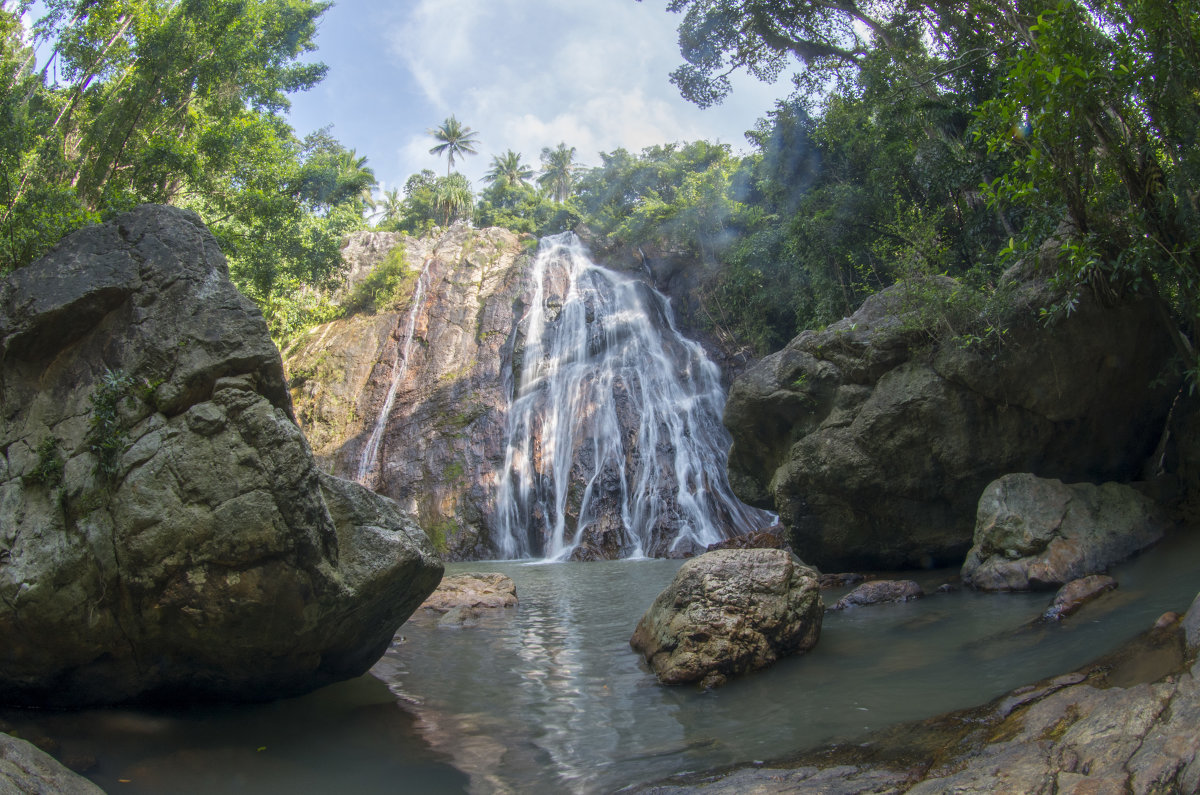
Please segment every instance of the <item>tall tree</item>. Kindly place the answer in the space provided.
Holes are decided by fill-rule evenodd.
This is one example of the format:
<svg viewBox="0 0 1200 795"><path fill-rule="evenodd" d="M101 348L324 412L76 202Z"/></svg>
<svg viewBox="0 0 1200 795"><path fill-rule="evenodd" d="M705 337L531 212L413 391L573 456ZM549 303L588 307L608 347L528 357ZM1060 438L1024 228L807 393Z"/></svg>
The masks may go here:
<svg viewBox="0 0 1200 795"><path fill-rule="evenodd" d="M509 148L503 155L493 156L490 170L484 175L484 180L491 184L497 184L502 188L513 188L523 185L528 185L534 174L534 170L522 162L522 155Z"/></svg>
<svg viewBox="0 0 1200 795"><path fill-rule="evenodd" d="M428 134L440 142L428 151L432 154L439 155L446 153L448 161L447 177L449 177L456 158L476 154L476 147L478 143L475 132L469 127L461 124L453 114L439 126L428 130Z"/></svg>
<svg viewBox="0 0 1200 795"><path fill-rule="evenodd" d="M555 148L543 147L541 154L542 172L537 179L539 186L559 203L565 202L570 195L580 167L575 161L576 147L567 147L565 143L561 143Z"/></svg>
<svg viewBox="0 0 1200 795"><path fill-rule="evenodd" d="M459 217L469 217L470 212L473 202L471 187L465 177L457 173L438 180L434 187L435 205L442 214L444 226L449 226L450 222Z"/></svg>

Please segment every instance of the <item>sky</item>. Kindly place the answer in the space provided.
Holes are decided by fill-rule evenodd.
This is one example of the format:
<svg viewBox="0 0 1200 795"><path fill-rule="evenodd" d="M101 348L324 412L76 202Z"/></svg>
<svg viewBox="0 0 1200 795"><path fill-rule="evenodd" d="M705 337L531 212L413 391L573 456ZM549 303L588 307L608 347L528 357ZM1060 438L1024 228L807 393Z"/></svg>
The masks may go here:
<svg viewBox="0 0 1200 795"><path fill-rule="evenodd" d="M768 86L746 76L735 77L733 94L720 106L702 110L682 99L668 75L680 62L676 29L681 17L666 11L666 0L338 0L322 17L313 58L329 66L327 78L310 91L292 95L289 118L299 136L331 124L334 137L367 159L383 189L402 188L408 176L426 168L445 175L446 159L429 153L436 142L427 132L452 114L478 134L478 154L454 165L480 190L492 157L512 148L536 169L542 147L576 146L578 161L587 166L600 165L599 153L622 147L636 153L646 146L701 138L731 144L736 152L750 149L743 133L789 92L789 80Z"/></svg>

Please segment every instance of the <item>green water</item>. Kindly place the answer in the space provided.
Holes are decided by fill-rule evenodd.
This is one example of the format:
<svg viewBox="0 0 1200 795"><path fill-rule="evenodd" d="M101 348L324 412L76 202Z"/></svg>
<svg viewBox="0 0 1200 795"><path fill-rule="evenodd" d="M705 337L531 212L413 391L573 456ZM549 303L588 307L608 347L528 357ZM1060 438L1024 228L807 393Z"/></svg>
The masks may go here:
<svg viewBox="0 0 1200 795"><path fill-rule="evenodd" d="M1200 588L1200 534L1178 535L1114 572L1122 587L1060 625L1028 626L1048 604L1051 594L984 595L966 591L930 595L917 602L827 613L817 649L712 692L659 686L627 644L639 616L680 566L678 561L645 560L579 564L474 563L452 565L449 571L504 571L516 581L521 606L487 613L475 627L439 627L436 614L417 615L402 627L391 649L368 676L305 697L258 706L198 708L182 711L97 710L81 713L2 715L25 737L49 737L58 756L78 765L92 765L87 775L111 793L178 793L607 792L681 771L769 758L833 739L850 739L889 724L984 702L1019 685L1082 665L1150 626L1163 611L1186 609ZM929 592L953 577L954 572L926 572L913 575ZM827 605L844 591L825 593Z"/></svg>

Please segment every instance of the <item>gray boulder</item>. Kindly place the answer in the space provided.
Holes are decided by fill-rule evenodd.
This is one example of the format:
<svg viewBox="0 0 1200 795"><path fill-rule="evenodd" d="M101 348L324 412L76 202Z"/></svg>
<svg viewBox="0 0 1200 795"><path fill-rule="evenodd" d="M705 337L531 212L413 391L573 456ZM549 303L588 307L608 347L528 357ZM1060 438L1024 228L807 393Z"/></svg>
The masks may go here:
<svg viewBox="0 0 1200 795"><path fill-rule="evenodd" d="M28 742L0 732L0 795L40 795L44 793L58 795L103 795L103 790L85 778L69 770L52 757Z"/></svg>
<svg viewBox="0 0 1200 795"><path fill-rule="evenodd" d="M764 668L782 657L810 650L818 641L824 608L820 595L819 574L783 549L732 549L709 552L684 562L672 583L660 594L638 624L630 642L664 684L699 682L706 687L722 684L729 677Z"/></svg>
<svg viewBox="0 0 1200 795"><path fill-rule="evenodd" d="M902 603L923 597L924 593L919 584L911 580L879 580L864 583L858 586L838 600L831 609L835 610L889 603Z"/></svg>
<svg viewBox="0 0 1200 795"><path fill-rule="evenodd" d="M979 590L1014 591L1057 588L1076 579L1101 572L1161 539L1167 522L1154 502L1128 486L1109 482L1099 487L1090 483L1068 484L1027 474L1010 474L991 483L980 497L973 545L961 569L964 583Z"/></svg>
<svg viewBox="0 0 1200 795"><path fill-rule="evenodd" d="M351 483L320 474L292 414L280 359L260 314L228 281L225 259L197 216L180 209L148 206L67 237L52 253L0 282L0 660L0 702L68 707L130 700L207 698L264 699L300 692L364 672L382 654L398 626L438 584L442 566L421 530L391 502Z"/></svg>
<svg viewBox="0 0 1200 795"><path fill-rule="evenodd" d="M953 340L938 344L930 333L944 326L946 299L962 288L948 278L894 286L868 299L857 312L822 331L807 331L746 370L731 386L724 419L734 439L728 462L732 485L743 501L778 512L797 554L825 570L898 568L958 564L971 544L971 527L979 494L988 483L1006 473L1027 471L1071 481L1127 481L1137 477L1160 436L1176 387L1164 374L1174 348L1151 304L1133 300L1108 307L1084 295L1075 311L1049 328L1035 322L1036 309L1058 300L1032 281L1011 281L1011 309L1005 318L955 319L960 328L972 324L1006 328L1002 347L991 341L966 347Z"/></svg>

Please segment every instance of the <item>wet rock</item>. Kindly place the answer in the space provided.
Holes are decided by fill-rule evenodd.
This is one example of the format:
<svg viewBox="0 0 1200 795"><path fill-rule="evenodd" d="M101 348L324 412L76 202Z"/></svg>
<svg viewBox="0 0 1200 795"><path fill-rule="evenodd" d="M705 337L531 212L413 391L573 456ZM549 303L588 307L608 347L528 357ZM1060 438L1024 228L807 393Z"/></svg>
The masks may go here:
<svg viewBox="0 0 1200 795"><path fill-rule="evenodd" d="M1042 615L1043 620L1058 620L1074 613L1085 604L1118 587L1117 581L1106 575L1090 575L1072 581L1060 588L1051 605Z"/></svg>
<svg viewBox="0 0 1200 795"><path fill-rule="evenodd" d="M437 584L442 566L420 529L391 501L319 472L292 414L281 363L259 311L229 283L224 257L195 214L172 208L148 206L69 236L45 258L13 273L0 284L0 563L0 701L41 706L73 706L132 700L209 698L264 699L294 694L362 673L383 653L395 630Z"/></svg>
<svg viewBox="0 0 1200 795"><path fill-rule="evenodd" d="M782 657L810 650L819 638L823 609L816 571L785 551L769 549L721 550L704 554L685 562L670 585L660 594L638 624L629 644L643 656L662 684L698 682L707 687L719 685L728 678L766 667Z"/></svg>
<svg viewBox="0 0 1200 795"><path fill-rule="evenodd" d="M479 609L462 605L458 605L446 612L438 621L438 626L445 628L466 628L476 626L482 614Z"/></svg>
<svg viewBox="0 0 1200 795"><path fill-rule="evenodd" d="M735 536L713 544L708 545L705 551L709 552L721 549L781 549L786 547L786 542L781 532L766 529Z"/></svg>
<svg viewBox="0 0 1200 795"><path fill-rule="evenodd" d="M1078 310L1050 329L1035 323L1036 310L1058 300L1041 285L1010 275L1013 305L1003 346L930 345L929 318L940 310L929 306L962 289L949 279L897 285L867 299L857 312L822 331L807 331L746 370L731 386L724 419L734 438L729 458L730 479L739 498L778 512L797 554L822 569L888 569L959 564L972 543L971 528L979 495L987 484L1006 473L1028 471L1069 481L1127 481L1137 478L1158 440L1178 386L1159 380L1174 349L1150 301L1131 301L1108 307L1085 297Z"/></svg>
<svg viewBox="0 0 1200 795"><path fill-rule="evenodd" d="M821 574L819 579L821 589L825 590L859 584L863 582L865 578L864 575L856 573L830 573L826 574Z"/></svg>
<svg viewBox="0 0 1200 795"><path fill-rule="evenodd" d="M980 590L1007 591L1055 588L1082 577L1099 573L1161 539L1167 522L1158 507L1148 498L1129 487L1111 482L1098 487L1089 483L1067 484L1026 474L1005 475L988 486L979 500L974 543L962 567L963 583Z"/></svg>
<svg viewBox="0 0 1200 795"><path fill-rule="evenodd" d="M1181 618L1179 614L1173 611L1167 611L1160 616L1155 622L1153 626L1155 630L1165 629L1172 626L1178 622Z"/></svg>
<svg viewBox="0 0 1200 795"><path fill-rule="evenodd" d="M1200 595L1198 595L1186 613L1182 623L1186 645L1190 652L1197 652L1200 648Z"/></svg>
<svg viewBox="0 0 1200 795"><path fill-rule="evenodd" d="M1118 651L1081 670L1018 689L989 704L875 732L866 741L813 749L776 762L714 772L687 774L633 791L667 794L677 792L900 792L936 795L948 792L978 795L1000 792L1043 793L1200 793L1200 689L1200 661L1185 666L1178 653L1178 640L1173 633L1147 633ZM1123 669L1166 650L1174 660L1152 677L1127 681Z"/></svg>
<svg viewBox="0 0 1200 795"><path fill-rule="evenodd" d="M421 607L443 613L459 608L504 608L517 606L518 601L515 584L510 577L499 573L467 573L443 578L434 592L422 603Z"/></svg>
<svg viewBox="0 0 1200 795"><path fill-rule="evenodd" d="M57 795L103 795L103 791L87 779L69 770L52 757L26 741L4 734L0 734L0 792L15 795L26 793L53 793Z"/></svg>
<svg viewBox="0 0 1200 795"><path fill-rule="evenodd" d="M830 609L835 610L889 603L902 603L924 596L924 592L916 582L909 580L880 580L863 583L844 596Z"/></svg>

